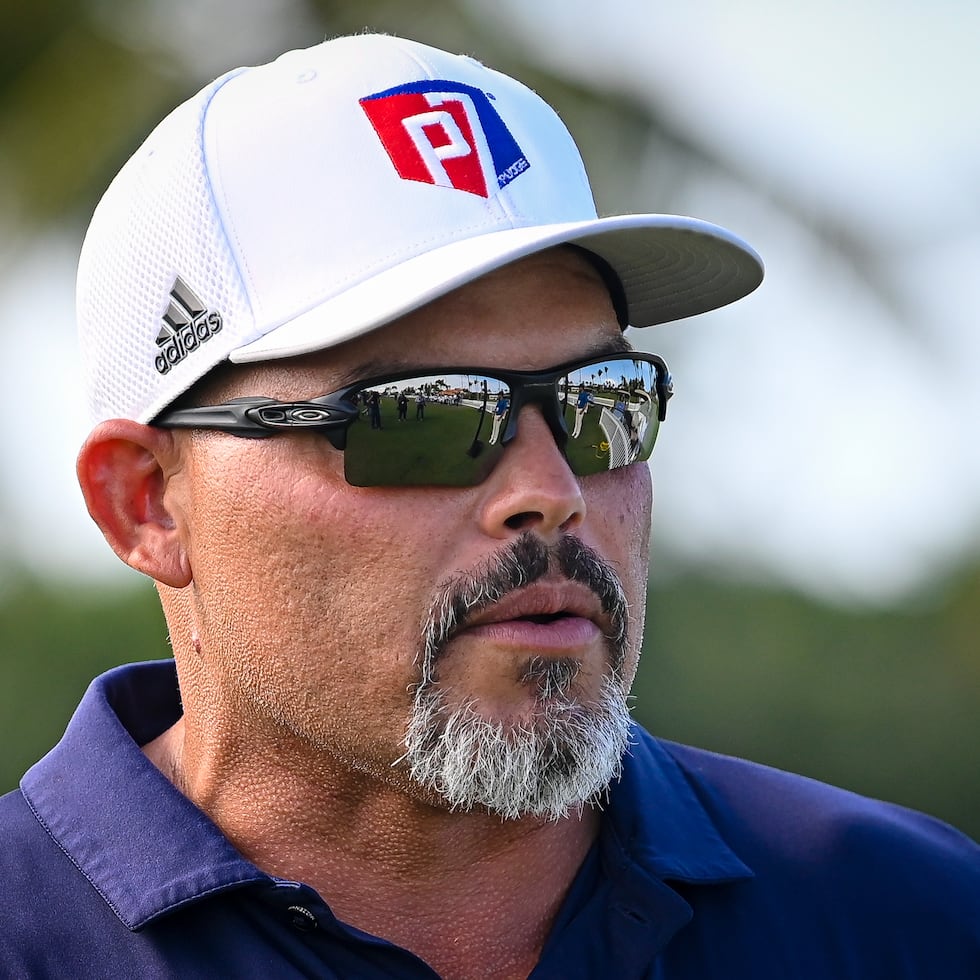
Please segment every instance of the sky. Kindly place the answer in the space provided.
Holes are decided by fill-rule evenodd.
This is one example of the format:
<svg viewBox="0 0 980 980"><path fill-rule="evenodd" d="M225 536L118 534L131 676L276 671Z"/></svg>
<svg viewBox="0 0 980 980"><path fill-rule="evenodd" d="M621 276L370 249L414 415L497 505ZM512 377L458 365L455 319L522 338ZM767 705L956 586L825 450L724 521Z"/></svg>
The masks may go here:
<svg viewBox="0 0 980 980"><path fill-rule="evenodd" d="M742 179L716 172L686 183L674 209L727 226L750 242L766 260L767 280L755 294L727 309L632 335L635 345L666 356L677 386L653 459L655 564L658 575L702 565L736 578L778 581L836 603L885 604L906 602L980 550L980 461L974 433L980 410L975 368L980 350L976 319L980 241L980 127L978 120L980 4L824 0L814 3L606 0L599 18L594 4L571 0L469 2L473 11L548 68L645 102L697 145L732 160ZM72 310L74 269L82 228L64 228L32 241L0 277L0 391L22 420L0 439L0 544L41 574L115 582L128 573L106 548L85 513L73 476L74 456L87 428L76 372ZM253 24L293 45L303 35L302 24L270 15L283 4L239 4L239 26ZM215 71L252 59L244 28L210 52ZM177 3L190 32L219 5ZM650 202L639 187L633 210L658 210L655 154L650 158ZM152 30L152 19L127 29Z"/></svg>

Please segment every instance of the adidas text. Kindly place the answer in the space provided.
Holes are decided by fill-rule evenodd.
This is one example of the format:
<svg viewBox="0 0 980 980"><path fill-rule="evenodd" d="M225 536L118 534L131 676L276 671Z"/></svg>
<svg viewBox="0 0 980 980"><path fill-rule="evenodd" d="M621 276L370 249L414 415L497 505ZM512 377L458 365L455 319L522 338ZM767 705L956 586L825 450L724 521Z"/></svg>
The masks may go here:
<svg viewBox="0 0 980 980"><path fill-rule="evenodd" d="M175 282L170 294L170 303L163 317L164 324L156 340L158 351L154 364L159 374L165 374L222 329L222 315L216 311L209 311L193 291L179 277Z"/></svg>

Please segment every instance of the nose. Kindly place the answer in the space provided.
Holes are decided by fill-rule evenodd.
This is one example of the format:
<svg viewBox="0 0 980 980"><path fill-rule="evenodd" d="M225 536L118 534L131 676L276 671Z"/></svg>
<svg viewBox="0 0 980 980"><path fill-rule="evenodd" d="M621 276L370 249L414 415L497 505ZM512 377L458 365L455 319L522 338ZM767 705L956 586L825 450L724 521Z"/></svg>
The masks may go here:
<svg viewBox="0 0 980 980"><path fill-rule="evenodd" d="M530 529L545 537L554 537L577 527L585 520L586 506L579 482L571 470L539 408L529 405L520 410L516 436L509 441L499 461L484 484L479 517L482 531L492 537L509 538Z"/></svg>

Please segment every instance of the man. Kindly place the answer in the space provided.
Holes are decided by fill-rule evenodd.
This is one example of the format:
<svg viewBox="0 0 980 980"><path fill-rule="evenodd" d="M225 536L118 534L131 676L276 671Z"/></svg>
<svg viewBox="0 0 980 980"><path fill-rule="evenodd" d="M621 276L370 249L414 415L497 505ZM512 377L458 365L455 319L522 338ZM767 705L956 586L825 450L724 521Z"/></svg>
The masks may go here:
<svg viewBox="0 0 980 980"><path fill-rule="evenodd" d="M554 113L525 87L472 61L394 38L362 36L332 41L220 79L163 121L110 187L89 228L79 267L79 324L95 426L79 455L78 474L90 511L119 557L157 582L175 662L123 667L94 682L60 743L0 804L5 907L0 935L0 975L16 977L342 977L975 978L980 970L980 858L974 843L931 819L783 773L655 740L629 722L626 702L641 645L651 491L646 465L571 453L561 399L577 370L618 376L646 415L644 460L672 390L663 360L632 352L621 331L703 312L745 296L762 278L757 256L730 233L693 219L649 214L598 219L575 146ZM499 444L488 446L480 407L461 405L438 437L380 450L358 408L365 390L431 386L440 379L449 391L506 390L512 406Z"/></svg>
<svg viewBox="0 0 980 980"><path fill-rule="evenodd" d="M496 399L492 415L492 429L489 442L492 446L498 441L502 424L509 410L510 404L509 398L504 394Z"/></svg>
<svg viewBox="0 0 980 980"><path fill-rule="evenodd" d="M583 385L580 390L577 396L575 406L575 420L572 434L572 438L579 438L583 422L589 406L593 399L591 392Z"/></svg>
<svg viewBox="0 0 980 980"><path fill-rule="evenodd" d="M376 390L369 395L369 405L370 425L372 429L382 429L381 416L380 395Z"/></svg>

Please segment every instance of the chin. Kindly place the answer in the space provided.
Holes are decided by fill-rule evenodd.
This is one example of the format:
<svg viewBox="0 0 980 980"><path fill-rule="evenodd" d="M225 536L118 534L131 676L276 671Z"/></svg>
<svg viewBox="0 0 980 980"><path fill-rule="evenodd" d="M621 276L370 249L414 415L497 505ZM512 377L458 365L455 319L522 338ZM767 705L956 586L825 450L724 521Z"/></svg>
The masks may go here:
<svg viewBox="0 0 980 980"><path fill-rule="evenodd" d="M539 679L529 710L505 718L484 716L473 704L448 706L437 684L418 690L405 737L406 752L400 761L414 783L455 811L485 810L506 819L535 818L562 819L603 794L620 773L622 758L629 742L631 724L625 691L616 676L604 678L599 695L590 701L577 700L570 685L559 691L555 676L544 693ZM559 677L567 676L567 666L552 672Z"/></svg>

